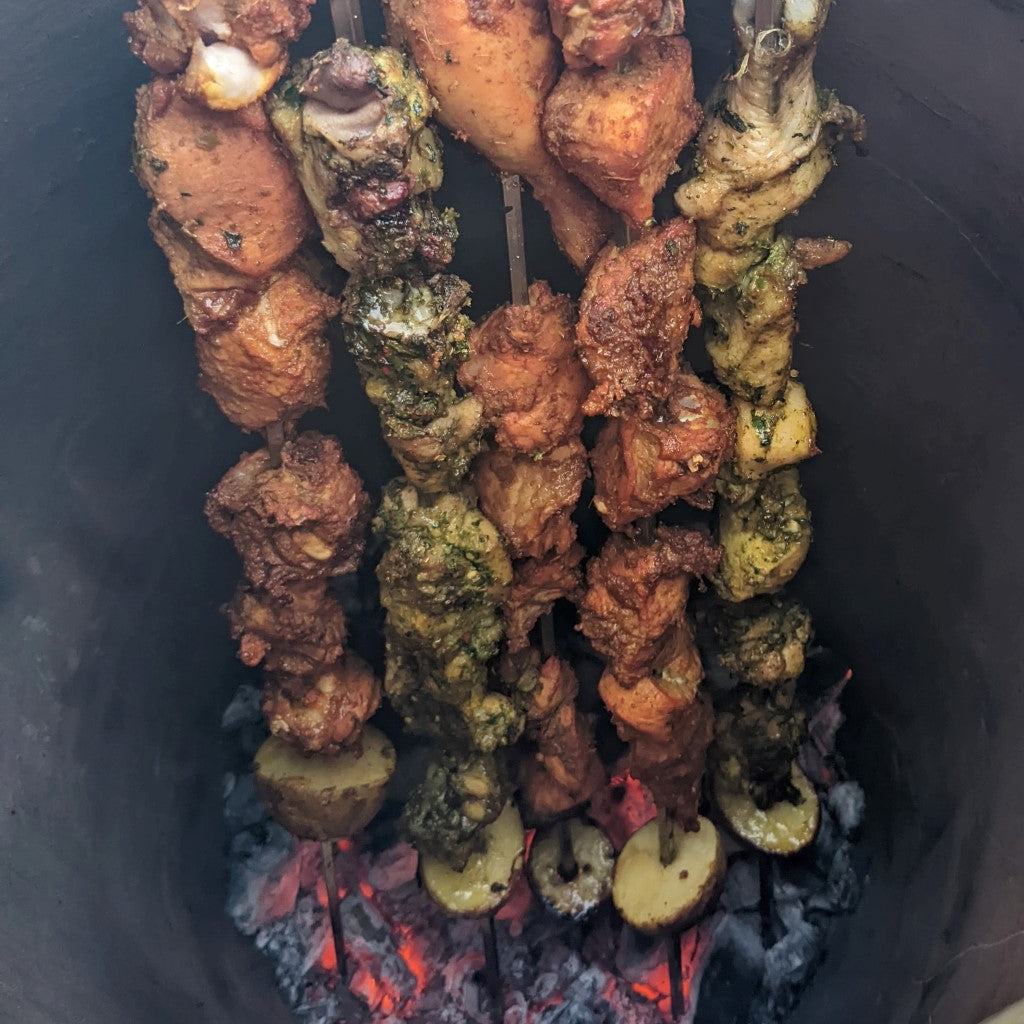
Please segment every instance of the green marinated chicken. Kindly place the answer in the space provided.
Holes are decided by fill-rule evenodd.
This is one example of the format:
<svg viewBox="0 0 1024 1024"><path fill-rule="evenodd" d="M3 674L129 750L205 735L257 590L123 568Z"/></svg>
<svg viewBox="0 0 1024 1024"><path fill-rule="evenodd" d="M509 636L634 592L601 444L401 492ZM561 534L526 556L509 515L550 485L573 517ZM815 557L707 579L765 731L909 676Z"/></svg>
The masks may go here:
<svg viewBox="0 0 1024 1024"><path fill-rule="evenodd" d="M727 672L741 683L762 687L771 687L797 678L803 672L806 648L812 634L810 613L801 604L788 598L773 596L738 604L716 603L701 614L700 639L705 655L717 661Z"/></svg>
<svg viewBox="0 0 1024 1024"><path fill-rule="evenodd" d="M724 553L713 581L716 592L726 601L737 602L778 591L793 577L803 563L809 550L812 534L810 510L799 488L798 472L794 469L784 469L765 477L752 497L742 504L723 503L719 518L717 539Z"/></svg>
<svg viewBox="0 0 1024 1024"><path fill-rule="evenodd" d="M510 788L503 762L492 756L469 755L465 757L448 756L428 767L425 780L410 797L403 813L403 827L419 851L446 862L457 871L464 868L471 853L481 848L481 829L499 816L509 796Z"/></svg>
<svg viewBox="0 0 1024 1024"><path fill-rule="evenodd" d="M757 806L763 810L783 800L798 804L801 797L792 781L792 766L804 735L805 713L795 700L795 680L768 689L741 685L727 695L716 709L715 736L710 755L717 785L725 784L736 790L746 789Z"/></svg>
<svg viewBox="0 0 1024 1024"><path fill-rule="evenodd" d="M328 50L296 64L293 74L267 98L267 109L278 135L293 159L296 171L322 232L324 245L347 272L370 277L391 273L418 257L434 270L450 262L456 235L454 211L437 212L425 194L436 190L442 182L441 146L428 121L434 105L423 81L409 57L390 47L360 49L341 39Z"/></svg>
<svg viewBox="0 0 1024 1024"><path fill-rule="evenodd" d="M467 357L467 334L472 322L461 312L468 302L469 285L453 275L436 275L428 280L391 278L374 282L351 282L342 308L349 346L358 364L367 395L379 410L386 440L410 481L424 493L448 492L458 486L480 449L482 408L476 397L460 397L455 388L455 373Z"/></svg>

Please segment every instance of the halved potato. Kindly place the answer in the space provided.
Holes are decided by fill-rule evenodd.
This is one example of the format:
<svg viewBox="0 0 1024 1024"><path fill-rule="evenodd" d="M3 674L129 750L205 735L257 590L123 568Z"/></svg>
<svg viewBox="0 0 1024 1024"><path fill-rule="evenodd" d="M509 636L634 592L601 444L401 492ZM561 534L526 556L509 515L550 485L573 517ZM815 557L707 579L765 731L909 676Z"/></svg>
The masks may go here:
<svg viewBox="0 0 1024 1024"><path fill-rule="evenodd" d="M432 899L449 913L458 916L480 917L495 913L510 895L513 881L522 868L525 843L525 834L520 814L511 800L496 820L482 829L484 849L471 855L464 870L456 871L443 861L425 854L421 855L420 872L423 883Z"/></svg>
<svg viewBox="0 0 1024 1024"><path fill-rule="evenodd" d="M620 852L615 869L612 893L614 904L628 924L646 933L682 928L699 918L710 903L725 875L726 859L722 841L715 826L705 818L699 817L699 831L688 832L675 828L675 855L669 864L663 866L660 856L658 820L651 821L632 836Z"/></svg>
<svg viewBox="0 0 1024 1024"><path fill-rule="evenodd" d="M798 765L793 762L791 780L803 799L797 804L784 801L762 810L756 806L746 787L737 788L719 776L715 778L713 789L715 800L726 822L736 835L762 851L773 854L786 855L795 853L810 844L816 835L820 818L819 798L812 784Z"/></svg>
<svg viewBox="0 0 1024 1024"><path fill-rule="evenodd" d="M531 848L527 871L534 889L544 904L558 915L578 920L582 919L608 898L611 892L615 861L614 847L606 835L598 828L575 817L564 824L570 834L570 843L577 871L570 879L561 872L561 824L550 827L537 835Z"/></svg>
<svg viewBox="0 0 1024 1024"><path fill-rule="evenodd" d="M369 726L364 729L359 746L332 756L307 756L278 737L271 737L259 749L254 760L254 780L261 798L272 816L291 833L303 839L325 840L350 837L362 830L378 812L383 802L387 786L396 766L394 747L381 732Z"/></svg>

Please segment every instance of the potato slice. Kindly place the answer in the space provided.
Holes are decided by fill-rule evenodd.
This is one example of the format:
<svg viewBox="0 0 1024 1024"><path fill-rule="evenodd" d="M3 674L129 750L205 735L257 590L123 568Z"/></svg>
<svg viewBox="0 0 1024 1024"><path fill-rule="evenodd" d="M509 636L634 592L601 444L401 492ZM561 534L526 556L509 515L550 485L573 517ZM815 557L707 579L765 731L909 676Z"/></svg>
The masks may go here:
<svg viewBox="0 0 1024 1024"><path fill-rule="evenodd" d="M787 385L781 402L774 406L762 408L734 396L732 402L737 415L737 428L735 452L735 466L737 474L744 479L759 478L784 467L796 464L819 453L816 443L817 425L816 418L803 385L792 379Z"/></svg>
<svg viewBox="0 0 1024 1024"><path fill-rule="evenodd" d="M614 847L606 835L598 828L575 817L565 824L570 833L571 845L576 864L576 874L570 878L564 877L560 869L561 843L560 837L561 825L550 827L537 835L531 848L527 872L533 887L544 904L556 914L576 920L584 918L610 896L615 862Z"/></svg>
<svg viewBox="0 0 1024 1024"><path fill-rule="evenodd" d="M421 855L420 864L421 879L432 899L449 913L457 916L478 917L490 915L498 910L510 895L513 881L522 868L525 843L525 835L520 813L510 801L496 820L483 828L484 849L471 855L464 870L456 871L444 862L428 855Z"/></svg>
<svg viewBox="0 0 1024 1024"><path fill-rule="evenodd" d="M715 778L713 790L716 802L730 828L739 837L764 852L781 855L793 854L810 844L816 835L820 818L819 800L812 784L798 765L793 762L791 780L803 798L797 805L784 800L764 810L757 807L745 787L738 789L720 776Z"/></svg>
<svg viewBox="0 0 1024 1024"><path fill-rule="evenodd" d="M651 821L632 836L620 852L615 868L612 894L615 905L626 922L645 933L682 928L699 918L713 898L725 874L726 862L723 845L715 825L700 816L698 832L684 832L677 826L675 832L676 855L668 865L661 864L658 821Z"/></svg>
<svg viewBox="0 0 1024 1024"><path fill-rule="evenodd" d="M350 837L362 830L378 812L383 802L387 786L396 766L395 751L389 740L379 731L369 726L364 729L360 744L335 756L319 755L308 757L278 737L271 737L260 748L254 760L254 780L261 798L273 817L291 833L303 839L325 840Z"/></svg>

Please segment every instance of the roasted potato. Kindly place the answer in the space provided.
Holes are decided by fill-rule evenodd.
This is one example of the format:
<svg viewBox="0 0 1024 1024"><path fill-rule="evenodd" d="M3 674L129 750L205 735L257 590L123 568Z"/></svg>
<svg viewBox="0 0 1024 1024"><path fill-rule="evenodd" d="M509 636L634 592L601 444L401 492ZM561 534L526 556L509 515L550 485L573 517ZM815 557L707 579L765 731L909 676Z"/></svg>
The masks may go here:
<svg viewBox="0 0 1024 1024"><path fill-rule="evenodd" d="M513 882L522 869L525 844L525 834L520 814L511 800L497 819L482 829L483 847L479 852L471 853L463 871L456 871L443 861L427 854L421 855L420 872L422 881L432 899L449 913L456 916L478 917L487 916L497 911L510 895Z"/></svg>
<svg viewBox="0 0 1024 1024"><path fill-rule="evenodd" d="M819 799L810 780L794 761L792 768L792 782L801 797L798 803L782 801L763 810L758 808L745 785L737 786L716 775L713 786L715 801L731 830L739 837L764 852L780 855L788 855L799 851L811 843L816 835L820 818Z"/></svg>
<svg viewBox="0 0 1024 1024"><path fill-rule="evenodd" d="M334 756L320 755L308 757L278 737L271 737L260 748L254 760L254 780L260 796L272 816L291 833L302 839L325 840L350 837L361 831L379 811L396 764L395 750L389 740L375 728L367 725L358 745Z"/></svg>
<svg viewBox="0 0 1024 1024"><path fill-rule="evenodd" d="M675 831L675 857L666 865L661 863L658 821L651 821L632 836L620 852L615 869L612 894L615 905L626 922L645 933L682 928L698 919L711 902L725 874L726 866L725 852L718 831L710 821L700 816L698 832Z"/></svg>
<svg viewBox="0 0 1024 1024"><path fill-rule="evenodd" d="M531 848L527 871L531 884L541 901L557 915L578 920L587 916L611 895L615 856L611 841L600 829L575 817L568 822L550 827L538 834ZM576 872L567 878L561 869L561 830L568 827Z"/></svg>

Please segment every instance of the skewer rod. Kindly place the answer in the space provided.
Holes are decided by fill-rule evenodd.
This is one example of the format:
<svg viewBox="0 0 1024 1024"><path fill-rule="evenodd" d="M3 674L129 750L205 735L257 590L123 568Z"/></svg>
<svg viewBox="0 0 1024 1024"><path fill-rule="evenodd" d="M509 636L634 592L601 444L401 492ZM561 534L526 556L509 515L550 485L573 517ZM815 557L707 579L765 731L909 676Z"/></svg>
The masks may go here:
<svg viewBox="0 0 1024 1024"><path fill-rule="evenodd" d="M344 931L334 866L333 847L331 841L322 841L321 846L322 870L326 888L330 923L337 964L337 973L343 982L347 982L347 958L344 941Z"/></svg>
<svg viewBox="0 0 1024 1024"><path fill-rule="evenodd" d="M679 931L673 931L666 938L666 953L668 962L671 1008L671 1017L673 1021L678 1021L686 1011L685 1001L682 984L681 951L681 936Z"/></svg>
<svg viewBox="0 0 1024 1024"><path fill-rule="evenodd" d="M755 9L755 31L758 36L776 26L778 18L777 5L776 0L756 0Z"/></svg>
<svg viewBox="0 0 1024 1024"><path fill-rule="evenodd" d="M529 300L525 253L525 242L522 209L520 176L502 173L501 179L505 212L506 233L512 298L513 305L527 305Z"/></svg>
<svg viewBox="0 0 1024 1024"><path fill-rule="evenodd" d="M665 810L661 809L658 813L659 856L663 866L668 865L674 858L676 854L676 845L674 831L674 823Z"/></svg>
<svg viewBox="0 0 1024 1024"><path fill-rule="evenodd" d="M336 35L340 38L345 38L357 46L364 46L366 41L364 24L359 0L331 0L331 13Z"/></svg>
<svg viewBox="0 0 1024 1024"><path fill-rule="evenodd" d="M491 1013L494 1024L502 1024L504 1013L500 969L500 963L498 954L496 925L494 916L490 915L485 926L483 936L487 985L491 1000Z"/></svg>
<svg viewBox="0 0 1024 1024"><path fill-rule="evenodd" d="M281 452L284 442L284 425L279 421L270 425L266 429L266 438L268 446L270 467L273 469L277 469L281 467Z"/></svg>
<svg viewBox="0 0 1024 1024"><path fill-rule="evenodd" d="M558 822L559 838L559 863L558 867L559 873L564 881L569 882L576 878L579 873L579 866L576 859L572 841L571 820L564 818Z"/></svg>

